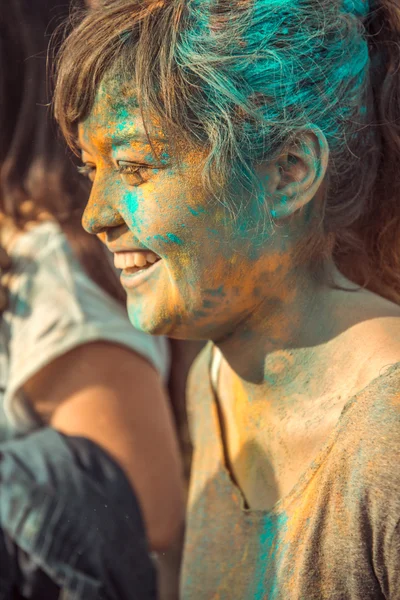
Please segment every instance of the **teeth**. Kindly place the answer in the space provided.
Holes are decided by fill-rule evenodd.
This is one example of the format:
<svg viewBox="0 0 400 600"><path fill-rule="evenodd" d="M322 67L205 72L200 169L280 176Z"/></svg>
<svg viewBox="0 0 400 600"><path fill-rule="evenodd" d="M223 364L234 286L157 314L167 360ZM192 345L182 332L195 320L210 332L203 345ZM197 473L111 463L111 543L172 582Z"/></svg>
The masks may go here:
<svg viewBox="0 0 400 600"><path fill-rule="evenodd" d="M158 258L154 253L150 252L146 254L146 259L148 263L153 264L157 261Z"/></svg>
<svg viewBox="0 0 400 600"><path fill-rule="evenodd" d="M115 267L119 269L134 268L142 268L148 265L153 264L159 260L158 256L152 252L148 251L147 253L139 252L116 252L114 255L114 263Z"/></svg>
<svg viewBox="0 0 400 600"><path fill-rule="evenodd" d="M138 267L144 267L146 264L147 263L145 255L141 253L133 253L134 257L135 266Z"/></svg>

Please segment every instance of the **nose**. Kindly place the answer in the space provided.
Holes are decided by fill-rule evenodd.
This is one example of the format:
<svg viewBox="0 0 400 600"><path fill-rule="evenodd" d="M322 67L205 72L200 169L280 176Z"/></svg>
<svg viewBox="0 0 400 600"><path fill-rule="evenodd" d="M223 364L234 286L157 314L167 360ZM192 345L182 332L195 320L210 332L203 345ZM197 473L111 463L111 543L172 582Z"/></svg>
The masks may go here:
<svg viewBox="0 0 400 600"><path fill-rule="evenodd" d="M82 217L82 227L89 233L97 235L106 231L111 228L124 224L124 220L118 211L107 198L113 197L112 190L107 191L97 186L95 182L92 187L91 193Z"/></svg>

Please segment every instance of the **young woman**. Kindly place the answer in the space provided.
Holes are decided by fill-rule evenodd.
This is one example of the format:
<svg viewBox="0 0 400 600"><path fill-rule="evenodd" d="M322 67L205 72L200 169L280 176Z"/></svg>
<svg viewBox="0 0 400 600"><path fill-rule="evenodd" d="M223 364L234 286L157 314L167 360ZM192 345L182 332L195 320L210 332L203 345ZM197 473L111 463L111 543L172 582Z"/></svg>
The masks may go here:
<svg viewBox="0 0 400 600"><path fill-rule="evenodd" d="M135 506L134 490L140 505L151 550L166 550L180 530L183 519L183 489L180 460L165 390L169 365L169 353L166 339L157 340L132 328L123 305L125 296L102 244L82 230L80 223L87 187L57 135L56 125L49 112L46 67L47 48L51 34L68 13L68 6L53 0L13 0L0 6L0 243L10 254L11 268L7 276L8 309L2 316L0 334L0 439L12 443L1 447L0 469L2 508L14 497L6 471L7 457L25 455L26 463L23 468L20 458L14 462L13 482L21 492L19 499L30 497L30 492L19 483L15 465L30 474L29 461L36 461L37 472L30 483L22 478L28 487L48 486L62 464L54 459L64 455L60 485L84 501L82 513L95 511L93 485L103 506L109 504L108 519L122 535L118 543L134 548L137 543L125 521L130 514L119 515L122 505ZM79 552L78 536L86 534L69 515L70 508L57 506L58 530L70 523L69 535ZM42 504L35 499L29 507L19 512L31 521L41 520ZM78 459L66 435L88 440L89 446ZM111 552L121 570L123 562L115 548L115 544L99 551L102 560ZM76 482L80 480L83 487L73 493L66 473ZM119 483L113 499L108 494L110 481ZM11 527L15 514L4 522L0 517L0 527ZM64 493L54 501L74 504ZM32 432L47 427L41 435L32 438ZM22 525L17 531L28 544ZM84 463L90 472L83 479ZM96 483L96 459L100 480ZM65 543L66 530L62 531L61 542ZM73 570L75 558L66 567ZM54 539L53 552L60 540ZM105 528L103 544L107 546Z"/></svg>
<svg viewBox="0 0 400 600"><path fill-rule="evenodd" d="M81 21L66 40L59 64L55 111L68 142L78 150L93 187L83 218L85 228L105 241L122 273L131 321L143 331L176 337L212 340L192 372L189 401L194 452L182 586L183 599L371 599L400 597L400 477L397 463L400 449L400 177L400 9L396 1L330 0L191 0L109 0Z"/></svg>

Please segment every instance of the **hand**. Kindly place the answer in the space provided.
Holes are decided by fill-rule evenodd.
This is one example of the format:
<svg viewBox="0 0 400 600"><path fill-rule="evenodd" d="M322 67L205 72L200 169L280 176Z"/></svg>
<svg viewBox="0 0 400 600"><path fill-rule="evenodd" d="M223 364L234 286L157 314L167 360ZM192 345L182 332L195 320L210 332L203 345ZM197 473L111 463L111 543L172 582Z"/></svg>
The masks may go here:
<svg viewBox="0 0 400 600"><path fill-rule="evenodd" d="M4 248L0 246L0 314L7 308L8 300L8 296L7 289L1 284L3 277L4 273L10 268L11 262L10 258Z"/></svg>

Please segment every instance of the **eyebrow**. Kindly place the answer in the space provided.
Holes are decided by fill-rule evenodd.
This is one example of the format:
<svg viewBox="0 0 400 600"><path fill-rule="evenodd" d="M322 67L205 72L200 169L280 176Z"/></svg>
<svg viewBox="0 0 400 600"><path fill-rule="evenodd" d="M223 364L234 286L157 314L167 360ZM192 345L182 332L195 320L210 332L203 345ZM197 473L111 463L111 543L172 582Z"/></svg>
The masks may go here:
<svg viewBox="0 0 400 600"><path fill-rule="evenodd" d="M135 133L127 131L116 134L116 135L104 137L100 144L101 150L106 153L113 149L131 145L133 143L143 143L150 147L151 147L151 143L146 135L141 133ZM79 149L88 153L91 153L80 140L77 136L76 143ZM165 140L158 136L151 136L151 141L165 143Z"/></svg>
<svg viewBox="0 0 400 600"><path fill-rule="evenodd" d="M128 145L133 142L137 142L149 144L149 138L144 134L132 133L128 131L126 132L122 132L116 135L111 136L108 139L107 144L113 147L119 147ZM158 142L158 139L154 137L153 139Z"/></svg>

